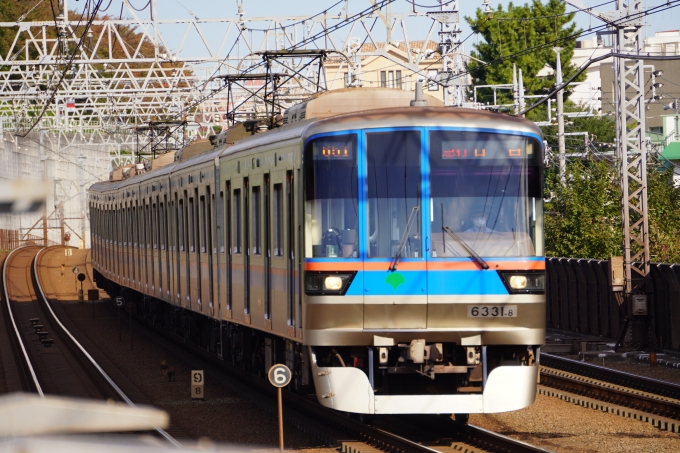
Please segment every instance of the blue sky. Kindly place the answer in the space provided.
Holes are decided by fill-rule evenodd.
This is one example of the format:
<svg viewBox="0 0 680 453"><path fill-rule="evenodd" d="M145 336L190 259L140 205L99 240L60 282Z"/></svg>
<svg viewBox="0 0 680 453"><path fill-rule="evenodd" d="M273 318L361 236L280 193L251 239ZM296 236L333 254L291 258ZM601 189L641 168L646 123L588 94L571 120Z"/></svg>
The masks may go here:
<svg viewBox="0 0 680 453"><path fill-rule="evenodd" d="M310 16L328 9L328 16L345 15L345 7L351 15L370 6L369 0L299 0L295 1L267 0L242 0L243 11L246 18L280 16ZM160 18L177 19L195 17L203 19L214 18L232 18L237 16L237 0L231 0L223 2L214 0L157 0ZM645 27L645 32L652 37L656 31L679 29L680 15L680 0L671 0L679 6L655 15L648 16L646 20L649 26ZM459 0L460 22L462 31L461 40L470 34L470 29L464 20L464 16L473 16L476 9L482 7L482 0ZM414 40L424 38L429 21L427 23L415 22L408 27L409 39ZM587 7L593 7L602 12L615 10L615 2L604 0L582 0ZM603 23L583 12L578 12L576 18L577 23L583 30ZM224 30L206 25L204 31L206 39L212 43L219 43L223 38ZM391 6L392 13L412 10L411 0L396 0ZM181 33L163 32L165 40L171 48L178 46ZM200 44L194 35L182 47L182 55L189 56L195 44ZM415 0L416 8L420 11L430 10L423 7L439 5L437 0ZM106 14L119 15L121 0L112 0ZM646 0L647 9L666 4L668 0ZM148 0L128 0L134 8L142 9L146 5ZM85 1L68 0L69 9L81 8ZM470 51L477 37L472 36L465 43L466 51ZM491 8L497 8L498 0L490 0ZM139 13L140 17L148 17L147 10ZM225 50L229 47L228 38L223 45ZM377 34L376 39L384 39L384 35ZM514 4L527 3L521 0ZM110 0L104 0L104 7ZM501 1L506 6L509 1ZM568 10L575 9L569 5Z"/></svg>

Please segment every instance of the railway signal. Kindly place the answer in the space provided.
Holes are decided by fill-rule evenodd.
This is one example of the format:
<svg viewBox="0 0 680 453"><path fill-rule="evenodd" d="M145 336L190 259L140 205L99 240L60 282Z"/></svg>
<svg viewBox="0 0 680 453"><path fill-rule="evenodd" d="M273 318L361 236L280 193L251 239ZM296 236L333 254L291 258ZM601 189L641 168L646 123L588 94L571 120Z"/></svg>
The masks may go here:
<svg viewBox="0 0 680 453"><path fill-rule="evenodd" d="M290 370L286 365L280 364L275 364L270 369L268 373L268 378L271 384L277 388L278 415L279 437L279 442L280 452L283 453L284 448L283 431L282 406L282 388L286 386L291 382L292 374Z"/></svg>

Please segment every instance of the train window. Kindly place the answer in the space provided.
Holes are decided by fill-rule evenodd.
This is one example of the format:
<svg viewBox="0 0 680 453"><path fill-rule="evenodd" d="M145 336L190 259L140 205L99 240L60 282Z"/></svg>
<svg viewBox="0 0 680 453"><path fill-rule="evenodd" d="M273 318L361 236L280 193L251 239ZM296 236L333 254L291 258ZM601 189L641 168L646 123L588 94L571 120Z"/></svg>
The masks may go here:
<svg viewBox="0 0 680 453"><path fill-rule="evenodd" d="M153 248L157 250L158 244L158 217L157 204L153 202L152 209L152 238Z"/></svg>
<svg viewBox="0 0 680 453"><path fill-rule="evenodd" d="M368 257L393 257L398 253L403 257L421 257L420 247L421 243L421 216L420 195L421 179L420 156L420 133L416 131L393 131L367 134L367 229Z"/></svg>
<svg viewBox="0 0 680 453"><path fill-rule="evenodd" d="M179 251L185 251L185 215L184 200L180 198L179 203L179 210L178 229Z"/></svg>
<svg viewBox="0 0 680 453"><path fill-rule="evenodd" d="M165 204L160 202L160 231L159 233L160 239L159 241L161 250L165 250L165 239L167 232L166 233L165 210Z"/></svg>
<svg viewBox="0 0 680 453"><path fill-rule="evenodd" d="M235 189L233 195L233 201L232 205L233 209L233 229L232 227L234 244L233 248L234 254L241 254L241 235L242 237L241 228L241 189Z"/></svg>
<svg viewBox="0 0 680 453"><path fill-rule="evenodd" d="M318 138L307 144L305 151L305 221L306 229L305 256L310 257L343 258L357 256L358 196L357 161L357 135L350 134Z"/></svg>
<svg viewBox="0 0 680 453"><path fill-rule="evenodd" d="M251 225L252 229L251 235L252 245L252 254L257 255L261 254L261 191L259 186L252 186L252 215L251 217L252 221Z"/></svg>
<svg viewBox="0 0 680 453"><path fill-rule="evenodd" d="M189 251L195 251L195 217L194 198L190 196L189 200L188 211L188 225L189 247Z"/></svg>
<svg viewBox="0 0 680 453"><path fill-rule="evenodd" d="M274 256L283 256L283 184L274 184L273 189L273 252Z"/></svg>
<svg viewBox="0 0 680 453"><path fill-rule="evenodd" d="M206 253L206 203L205 196L200 196L200 243L201 253Z"/></svg>
<svg viewBox="0 0 680 453"><path fill-rule="evenodd" d="M216 232L217 230L217 238L219 250L220 254L225 252L224 237L218 226ZM225 201L224 196L224 192L220 190L219 201L219 205L217 206L224 206ZM217 217L218 223L219 226L219 216ZM219 215L219 209L218 207L217 212Z"/></svg>
<svg viewBox="0 0 680 453"><path fill-rule="evenodd" d="M132 209L132 220L131 224L132 232L132 246L137 247L138 240L137 238L138 234L137 227L137 211L135 206L133 206Z"/></svg>
<svg viewBox="0 0 680 453"><path fill-rule="evenodd" d="M431 223L432 257L469 256L461 242L462 240L479 255L492 257L542 255L542 244L539 228L542 228L542 163L539 143L534 139L521 136L483 132L453 131L431 131L430 136L430 151ZM446 226L450 228L456 236L444 232Z"/></svg>

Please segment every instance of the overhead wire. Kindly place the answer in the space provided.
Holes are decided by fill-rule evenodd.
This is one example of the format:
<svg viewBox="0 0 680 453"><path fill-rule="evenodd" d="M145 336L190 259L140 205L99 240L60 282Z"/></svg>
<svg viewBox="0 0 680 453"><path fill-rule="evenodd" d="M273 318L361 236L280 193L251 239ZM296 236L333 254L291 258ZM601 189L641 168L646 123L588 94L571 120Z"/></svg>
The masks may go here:
<svg viewBox="0 0 680 453"><path fill-rule="evenodd" d="M41 112L27 131L22 134L15 134L21 137L25 137L35 128L47 111L47 107L53 103L59 89L72 65L75 58L83 44L85 38L103 1L104 0L98 0L92 12L85 25L85 28L73 52L69 57L67 63L62 71L58 81L55 85L49 98L44 105ZM79 24L81 23L85 10L83 7L83 14L81 14L81 20ZM89 6L90 0L88 0L85 7ZM77 25L75 29L78 29L79 25Z"/></svg>
<svg viewBox="0 0 680 453"><path fill-rule="evenodd" d="M286 49L291 52L298 49L302 46L313 42L325 36L332 31L338 30L352 23L373 13L373 12L381 9L387 5L394 2L396 0L380 0L378 3L342 20L337 24L313 35ZM173 118L179 117L217 94L226 88L226 85L193 102L190 106L175 114ZM251 66L239 74L245 75L253 72L264 65L263 61L258 62L260 63ZM260 91L265 87L261 87L249 96L248 99L253 98L251 97ZM226 61L229 55L222 60ZM316 17L318 14L310 17Z"/></svg>

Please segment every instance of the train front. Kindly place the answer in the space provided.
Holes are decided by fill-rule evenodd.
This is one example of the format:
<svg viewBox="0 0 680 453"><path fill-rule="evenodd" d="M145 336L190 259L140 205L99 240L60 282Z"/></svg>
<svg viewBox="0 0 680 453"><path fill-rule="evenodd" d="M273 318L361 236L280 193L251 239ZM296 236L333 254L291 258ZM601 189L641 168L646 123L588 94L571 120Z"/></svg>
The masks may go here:
<svg viewBox="0 0 680 453"><path fill-rule="evenodd" d="M403 413L469 414L517 410L532 404L535 398L539 347L545 339L545 267L543 255L542 144L539 130L527 121L481 112L413 108L407 115L366 114L336 122L324 120L306 140L304 151L304 267L303 324L305 344L310 346L312 373L320 403L341 411L372 414Z"/></svg>

